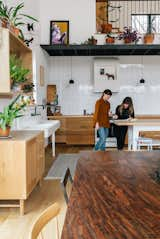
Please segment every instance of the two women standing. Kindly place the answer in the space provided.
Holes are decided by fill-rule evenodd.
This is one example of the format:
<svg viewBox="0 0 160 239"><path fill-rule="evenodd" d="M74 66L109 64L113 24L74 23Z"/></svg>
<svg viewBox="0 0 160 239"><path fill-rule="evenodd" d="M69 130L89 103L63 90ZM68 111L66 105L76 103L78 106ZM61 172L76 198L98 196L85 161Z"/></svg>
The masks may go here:
<svg viewBox="0 0 160 239"><path fill-rule="evenodd" d="M98 150L105 151L105 147L107 136L108 138L109 130L110 126L109 117L112 117L114 119L121 119L125 120L130 118L134 118L134 110L133 103L131 97L127 97L123 100L122 104L117 106L116 111L114 116L110 112L110 104L108 100L109 100L112 95L112 92L108 89L103 92L103 93L102 97L97 101L95 106L94 121L94 125L99 135L99 139L95 146L95 150L97 151ZM115 136L117 139L117 149L122 150L124 146L125 140L126 135L128 127L126 126L114 126L114 132Z"/></svg>

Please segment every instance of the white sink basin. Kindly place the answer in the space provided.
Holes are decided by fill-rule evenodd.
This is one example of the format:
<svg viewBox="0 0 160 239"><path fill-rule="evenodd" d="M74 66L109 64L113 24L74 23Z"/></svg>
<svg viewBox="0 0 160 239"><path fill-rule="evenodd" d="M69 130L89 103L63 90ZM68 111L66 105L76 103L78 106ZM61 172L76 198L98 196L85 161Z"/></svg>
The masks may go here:
<svg viewBox="0 0 160 239"><path fill-rule="evenodd" d="M37 123L37 124L30 125L22 129L25 130L40 130L44 131L44 137L47 138L51 136L60 126L60 121L56 120L46 120L38 122Z"/></svg>

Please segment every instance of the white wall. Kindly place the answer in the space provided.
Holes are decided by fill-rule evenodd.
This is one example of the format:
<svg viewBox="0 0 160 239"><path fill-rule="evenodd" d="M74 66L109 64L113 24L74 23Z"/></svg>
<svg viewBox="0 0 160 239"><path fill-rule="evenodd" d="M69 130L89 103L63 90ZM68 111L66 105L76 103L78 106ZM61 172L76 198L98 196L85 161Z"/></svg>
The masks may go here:
<svg viewBox="0 0 160 239"><path fill-rule="evenodd" d="M45 100L46 96L46 87L48 76L48 64L49 58L47 54L40 48L40 22L37 24L36 22L35 27L35 32L32 34L35 39L31 47L32 47L33 53L33 78L34 84L37 86L35 87L36 93L36 103L38 104L42 104L44 98ZM24 13L32 16L38 19L39 21L40 17L40 7L39 0L35 0L33 5L33 0L25 0L24 3ZM45 70L45 84L42 88L39 83L40 73L40 65L43 65ZM10 101L11 100L4 99L0 99L0 111L2 111L5 105L7 105ZM17 4L23 2L19 0L6 0L8 1L3 1L5 2L11 6L16 6ZM25 35L26 38L30 38L30 36L27 31L26 27L24 27L24 31ZM27 117L27 121L30 113L30 111L34 109L32 109L29 108L27 112L26 113Z"/></svg>
<svg viewBox="0 0 160 239"><path fill-rule="evenodd" d="M83 42L89 38L94 32L95 34L96 24L96 13L95 6L96 0L83 0L79 1L73 0L40 0L40 8L41 30L41 43L44 44L49 44L49 38L50 32L49 34L50 22L52 20L69 20L70 22L70 43L79 43Z"/></svg>

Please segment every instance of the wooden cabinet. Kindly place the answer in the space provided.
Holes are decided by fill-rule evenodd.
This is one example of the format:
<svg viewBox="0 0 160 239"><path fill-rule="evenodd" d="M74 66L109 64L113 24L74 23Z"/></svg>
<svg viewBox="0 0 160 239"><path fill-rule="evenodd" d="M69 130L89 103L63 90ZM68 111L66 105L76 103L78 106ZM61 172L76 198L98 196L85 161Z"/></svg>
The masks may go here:
<svg viewBox="0 0 160 239"><path fill-rule="evenodd" d="M21 214L23 214L24 200L26 200L37 184L42 179L44 171L44 139L43 132L31 131L15 131L11 133L13 138L5 140L0 140L0 156L1 154L0 161L0 200L20 200L20 204L22 206L21 210ZM5 206L4 204L0 204L0 207ZM12 207L12 203L10 206ZM20 205L18 204L17 207Z"/></svg>
<svg viewBox="0 0 160 239"><path fill-rule="evenodd" d="M60 129L56 131L56 143L65 143L69 145L93 145L94 143L95 138L94 135L93 120L93 116L50 116L47 118L54 120L60 120L61 125Z"/></svg>
<svg viewBox="0 0 160 239"><path fill-rule="evenodd" d="M10 54L14 54L19 58L21 59L23 67L29 69L31 73L30 76L29 82L32 82L32 50L25 45L22 41L11 32L7 29L3 28L0 27L0 74L1 72L0 79L0 95L1 97L8 96L12 97L13 94L11 88L10 69L10 63L9 65L10 59Z"/></svg>

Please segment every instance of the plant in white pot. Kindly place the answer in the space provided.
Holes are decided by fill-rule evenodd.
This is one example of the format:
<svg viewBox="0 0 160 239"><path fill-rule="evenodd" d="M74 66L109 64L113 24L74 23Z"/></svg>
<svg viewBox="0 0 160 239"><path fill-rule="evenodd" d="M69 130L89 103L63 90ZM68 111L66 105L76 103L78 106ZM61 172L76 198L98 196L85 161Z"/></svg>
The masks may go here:
<svg viewBox="0 0 160 239"><path fill-rule="evenodd" d="M14 120L15 119L23 116L23 114L22 114L26 107L28 103L26 100L24 100L23 96L19 95L8 105L9 106L4 107L3 112L0 112L0 137L8 137L10 133L10 130Z"/></svg>

